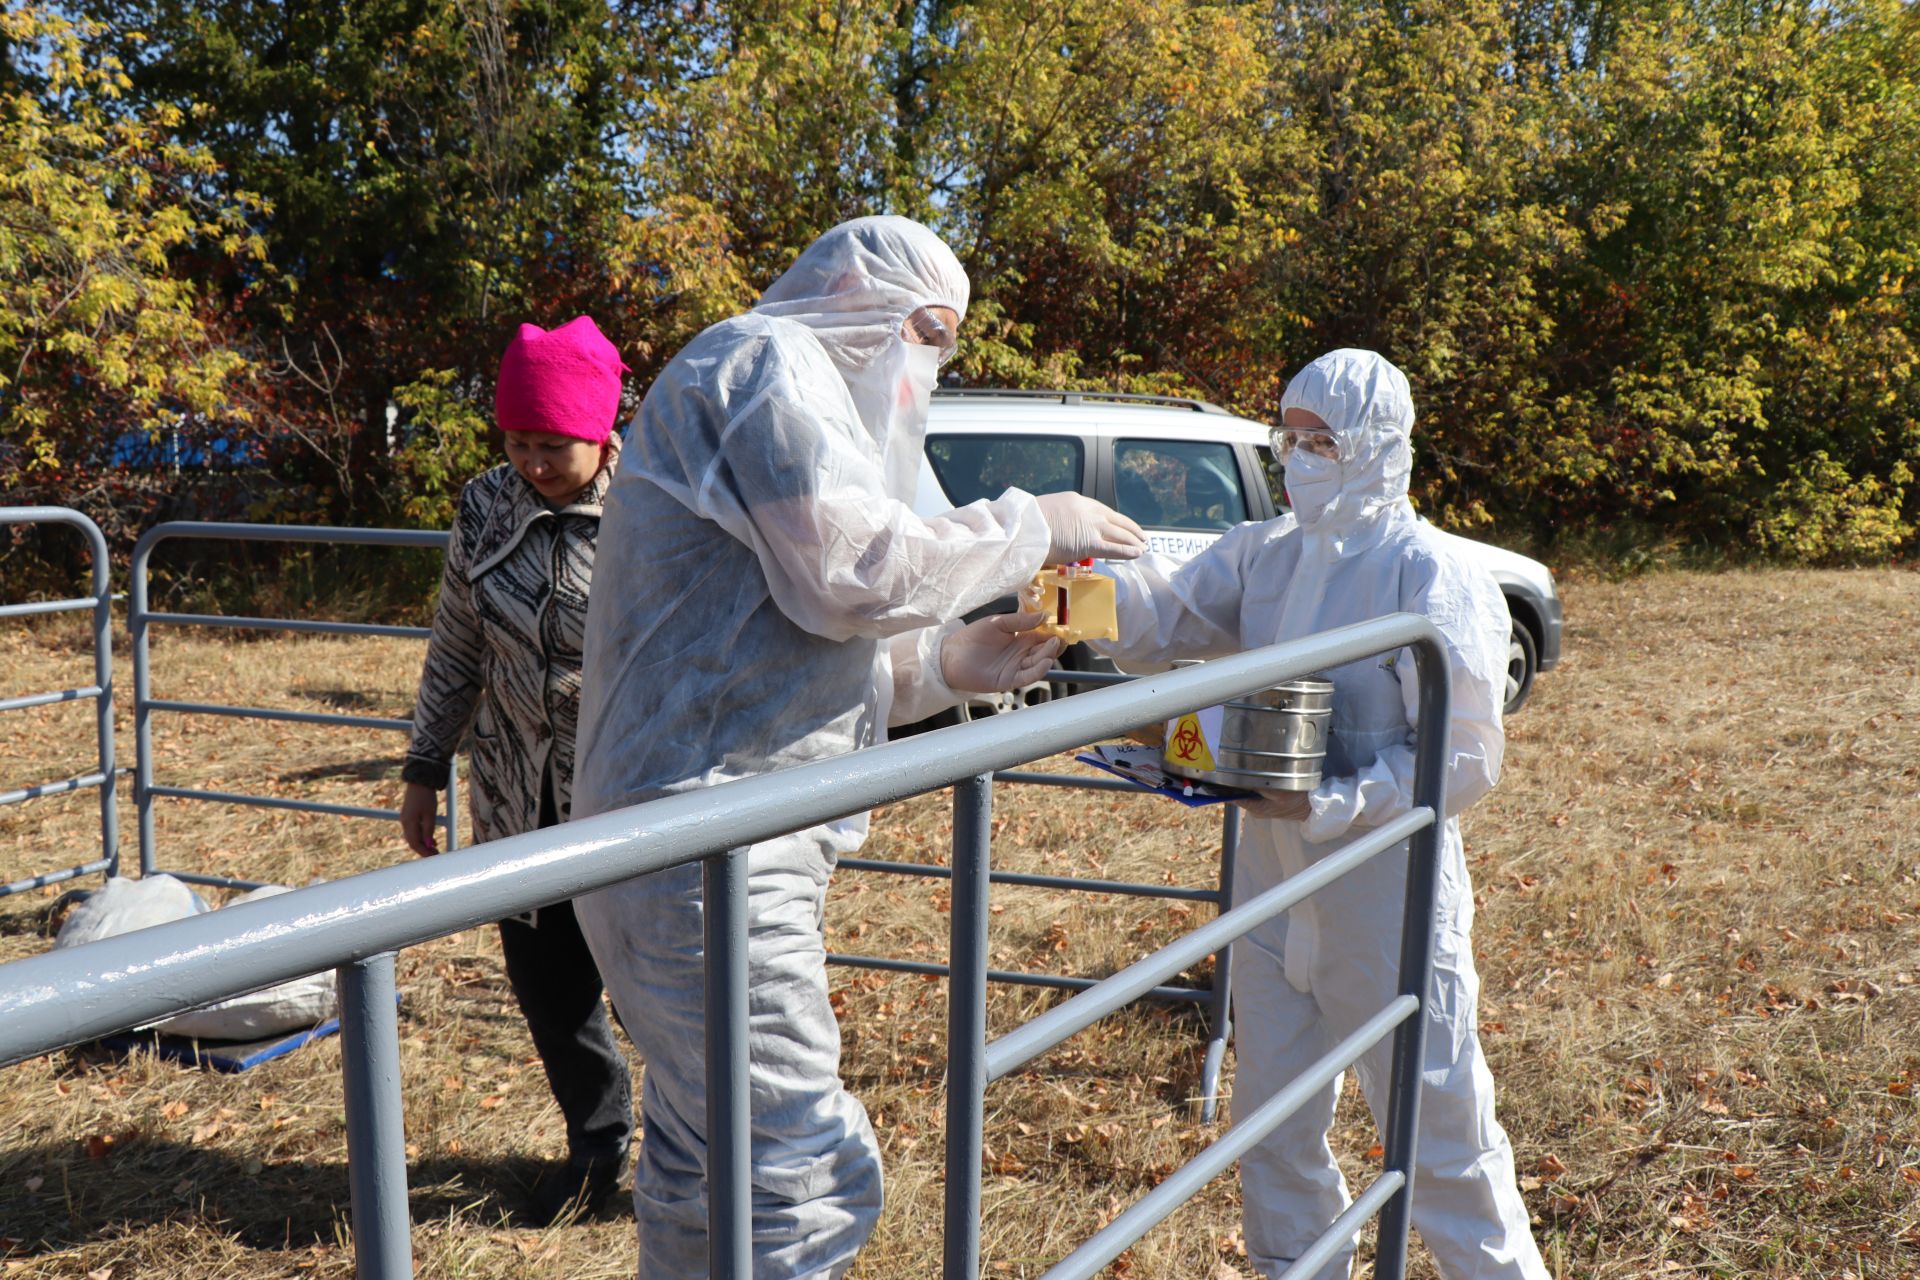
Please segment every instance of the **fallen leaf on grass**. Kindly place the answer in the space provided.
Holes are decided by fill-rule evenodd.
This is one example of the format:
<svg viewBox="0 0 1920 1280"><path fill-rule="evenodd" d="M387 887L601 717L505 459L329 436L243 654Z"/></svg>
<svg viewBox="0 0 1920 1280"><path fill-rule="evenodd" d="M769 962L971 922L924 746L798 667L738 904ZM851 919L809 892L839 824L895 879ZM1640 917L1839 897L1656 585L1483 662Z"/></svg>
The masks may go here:
<svg viewBox="0 0 1920 1280"><path fill-rule="evenodd" d="M1550 1153L1541 1158L1537 1166L1539 1172L1546 1176L1557 1177L1567 1172L1568 1167L1557 1155Z"/></svg>
<svg viewBox="0 0 1920 1280"><path fill-rule="evenodd" d="M44 1183L46 1179L41 1175L33 1175L24 1180L25 1189L30 1193L37 1192Z"/></svg>
<svg viewBox="0 0 1920 1280"><path fill-rule="evenodd" d="M87 1280L111 1280L115 1269L111 1266L87 1272Z"/></svg>
<svg viewBox="0 0 1920 1280"><path fill-rule="evenodd" d="M499 1107L504 1101L503 1096L495 1094L482 1098L478 1105L482 1110L490 1110Z"/></svg>
<svg viewBox="0 0 1920 1280"><path fill-rule="evenodd" d="M176 1119L186 1114L190 1107L183 1101L174 1101L162 1108L161 1114L164 1119Z"/></svg>

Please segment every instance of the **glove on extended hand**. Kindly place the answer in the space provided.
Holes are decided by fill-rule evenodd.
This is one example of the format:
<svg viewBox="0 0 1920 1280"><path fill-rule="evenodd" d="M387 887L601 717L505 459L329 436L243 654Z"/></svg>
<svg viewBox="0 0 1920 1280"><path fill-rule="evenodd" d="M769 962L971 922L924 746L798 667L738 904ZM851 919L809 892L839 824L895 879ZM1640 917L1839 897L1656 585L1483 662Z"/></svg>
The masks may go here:
<svg viewBox="0 0 1920 1280"><path fill-rule="evenodd" d="M1007 692L1042 679L1065 646L1060 640L1031 631L1042 620L1038 613L992 615L975 621L946 637L941 649L941 673L949 688L959 692Z"/></svg>
<svg viewBox="0 0 1920 1280"><path fill-rule="evenodd" d="M1145 534L1137 523L1096 500L1074 492L1041 494L1036 500L1048 525L1052 540L1046 564L1063 564L1090 558L1126 560L1137 558L1146 548Z"/></svg>

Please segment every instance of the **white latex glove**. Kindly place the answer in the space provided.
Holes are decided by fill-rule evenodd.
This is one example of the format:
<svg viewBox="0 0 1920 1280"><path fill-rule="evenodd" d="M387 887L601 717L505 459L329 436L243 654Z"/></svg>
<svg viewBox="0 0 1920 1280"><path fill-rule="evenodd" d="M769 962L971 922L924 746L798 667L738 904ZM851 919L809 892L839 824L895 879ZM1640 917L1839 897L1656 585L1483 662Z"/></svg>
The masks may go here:
<svg viewBox="0 0 1920 1280"><path fill-rule="evenodd" d="M941 674L949 688L957 692L1008 692L1042 679L1065 647L1060 639L1035 633L1032 629L1043 620L1039 613L997 614L973 621L947 637L941 649Z"/></svg>
<svg viewBox="0 0 1920 1280"><path fill-rule="evenodd" d="M1311 813L1309 793L1296 791L1275 791L1261 790L1256 792L1256 797L1233 801L1237 806L1251 816L1277 820L1304 821Z"/></svg>
<svg viewBox="0 0 1920 1280"><path fill-rule="evenodd" d="M1139 557L1147 547L1144 532L1136 522L1096 500L1074 492L1058 492L1038 496L1036 500L1049 529L1052 540L1046 564L1064 564L1088 558L1130 560Z"/></svg>

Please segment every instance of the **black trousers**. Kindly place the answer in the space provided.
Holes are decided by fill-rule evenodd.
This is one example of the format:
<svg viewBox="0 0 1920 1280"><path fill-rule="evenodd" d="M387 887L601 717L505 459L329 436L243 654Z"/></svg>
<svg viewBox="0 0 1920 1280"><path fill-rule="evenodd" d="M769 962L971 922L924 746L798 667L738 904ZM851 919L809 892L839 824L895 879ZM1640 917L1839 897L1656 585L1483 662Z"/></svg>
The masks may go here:
<svg viewBox="0 0 1920 1280"><path fill-rule="evenodd" d="M566 1124L570 1160L620 1158L627 1150L634 1124L628 1064L613 1037L602 994L604 985L568 901L538 910L536 927L518 919L502 920L499 925L508 978Z"/></svg>
<svg viewBox="0 0 1920 1280"><path fill-rule="evenodd" d="M534 925L517 918L499 922L507 978L544 1065L548 1081L566 1124L569 1158L574 1163L623 1157L634 1129L631 1084L626 1059L615 1043L602 994L603 983L569 901L538 909ZM543 787L540 826L554 826L551 791Z"/></svg>

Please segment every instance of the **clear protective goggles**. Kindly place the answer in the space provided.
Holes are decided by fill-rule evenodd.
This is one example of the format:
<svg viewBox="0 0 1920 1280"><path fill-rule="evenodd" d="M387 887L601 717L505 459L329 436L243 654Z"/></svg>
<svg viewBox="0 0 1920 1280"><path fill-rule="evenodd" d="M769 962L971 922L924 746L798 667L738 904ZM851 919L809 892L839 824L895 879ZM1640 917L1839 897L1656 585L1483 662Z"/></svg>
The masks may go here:
<svg viewBox="0 0 1920 1280"><path fill-rule="evenodd" d="M1345 460L1337 434L1328 428L1297 428L1280 426L1270 430L1270 444L1276 460L1284 466L1291 454L1298 449L1338 462Z"/></svg>
<svg viewBox="0 0 1920 1280"><path fill-rule="evenodd" d="M936 347L941 363L945 363L954 354L957 343L957 334L940 315L929 306L920 306L910 313L902 323L901 336L906 342Z"/></svg>

